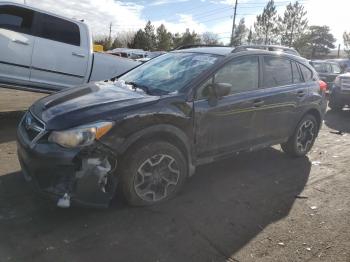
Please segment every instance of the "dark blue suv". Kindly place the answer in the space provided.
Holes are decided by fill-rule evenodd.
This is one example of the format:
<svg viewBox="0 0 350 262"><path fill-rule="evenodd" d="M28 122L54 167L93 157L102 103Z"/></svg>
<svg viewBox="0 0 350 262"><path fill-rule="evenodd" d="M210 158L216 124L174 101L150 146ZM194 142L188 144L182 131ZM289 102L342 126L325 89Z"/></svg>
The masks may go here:
<svg viewBox="0 0 350 262"><path fill-rule="evenodd" d="M18 155L25 178L30 181L42 192L56 200L58 206L67 207L73 203L106 207L118 189L131 205L148 205L161 202L176 194L188 176L194 174L196 166L218 160L240 152L255 150L279 144L286 153L295 157L305 156L311 148L318 134L326 107L324 86L307 60L295 55L279 52L253 49L236 51L229 47L200 47L173 51L153 59L112 81L94 83L57 93L44 98L32 105L20 123L18 130Z"/></svg>

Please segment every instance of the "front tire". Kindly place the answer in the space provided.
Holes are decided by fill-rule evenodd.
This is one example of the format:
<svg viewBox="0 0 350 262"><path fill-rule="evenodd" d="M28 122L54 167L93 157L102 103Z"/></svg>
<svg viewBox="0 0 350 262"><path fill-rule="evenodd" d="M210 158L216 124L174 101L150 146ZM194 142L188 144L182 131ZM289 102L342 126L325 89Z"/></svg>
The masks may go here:
<svg viewBox="0 0 350 262"><path fill-rule="evenodd" d="M309 115L304 116L297 126L293 134L286 143L281 144L282 150L289 155L295 157L301 157L306 155L311 149L314 143L318 133L319 124L313 115L307 114Z"/></svg>
<svg viewBox="0 0 350 262"><path fill-rule="evenodd" d="M163 141L151 141L143 145L133 147L126 155L123 160L121 171L121 186L123 194L127 202L133 206L145 206L157 204L163 202L176 195L186 180L188 170L185 158L180 150L170 143Z"/></svg>

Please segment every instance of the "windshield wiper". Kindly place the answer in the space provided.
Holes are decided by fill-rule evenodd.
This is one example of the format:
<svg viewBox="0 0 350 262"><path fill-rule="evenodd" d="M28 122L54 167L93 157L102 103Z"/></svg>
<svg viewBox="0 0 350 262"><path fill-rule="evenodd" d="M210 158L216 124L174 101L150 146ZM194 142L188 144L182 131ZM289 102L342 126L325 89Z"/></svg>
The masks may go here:
<svg viewBox="0 0 350 262"><path fill-rule="evenodd" d="M133 82L125 82L125 84L131 85L134 90L139 89L143 90L145 93L150 94L150 90L147 86L138 84L139 83Z"/></svg>

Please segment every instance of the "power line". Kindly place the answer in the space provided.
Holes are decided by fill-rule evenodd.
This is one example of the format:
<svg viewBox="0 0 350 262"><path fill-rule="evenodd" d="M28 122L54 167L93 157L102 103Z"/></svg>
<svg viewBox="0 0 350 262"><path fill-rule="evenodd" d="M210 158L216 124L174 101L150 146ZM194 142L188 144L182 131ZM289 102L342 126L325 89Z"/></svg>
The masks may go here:
<svg viewBox="0 0 350 262"><path fill-rule="evenodd" d="M220 17L212 19L202 21L198 21L199 23L203 23L211 21L220 20L227 19L231 17L229 16L223 16L225 17Z"/></svg>
<svg viewBox="0 0 350 262"><path fill-rule="evenodd" d="M230 10L226 7L222 8L220 8L211 10L207 12L199 13L196 15L190 15L192 19L196 19L208 17L212 16L216 14L222 13L226 10L228 11ZM176 21L177 23L178 19L176 18L170 18L172 19L167 19L166 22L169 22ZM185 14L183 15L188 15L186 14Z"/></svg>
<svg viewBox="0 0 350 262"><path fill-rule="evenodd" d="M261 5L266 6L266 3L258 2L247 2L245 3L240 3L240 5ZM275 6L277 4L288 3L292 3L297 1L288 0L290 1L274 1ZM310 0L298 0L299 3L301 3L309 1Z"/></svg>
<svg viewBox="0 0 350 262"><path fill-rule="evenodd" d="M230 11L230 9L226 6L209 10L205 10L202 12L194 12L194 14L191 14L191 19L194 19L194 22L200 23L204 23L212 21L227 19L230 17L226 15L209 19L202 19L216 15L220 13L221 14L226 11ZM235 13L233 17L233 21L231 34L231 38L233 38L235 26L235 21L237 16L255 16L259 13L249 13L250 9L262 7L266 6L266 4L259 2L249 2L247 3L239 3L240 9L246 9L247 13L241 13L237 12L237 8L236 3L234 9ZM119 28L117 29L126 30L137 30L143 27L139 25L131 25L113 24ZM187 12L196 9L202 9L208 6L207 4L203 4L186 10ZM181 21L177 18L173 18L164 21L169 22L186 23L186 21ZM288 3L293 3L293 1L275 1L276 6L282 5ZM310 0L300 0L297 2L302 3ZM246 10L241 10L244 11Z"/></svg>

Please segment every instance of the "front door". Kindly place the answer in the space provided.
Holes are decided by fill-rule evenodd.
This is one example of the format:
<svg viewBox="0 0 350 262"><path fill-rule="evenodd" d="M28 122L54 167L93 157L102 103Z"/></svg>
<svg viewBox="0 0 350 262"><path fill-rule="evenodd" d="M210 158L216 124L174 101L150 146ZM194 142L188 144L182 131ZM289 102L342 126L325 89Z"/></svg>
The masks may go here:
<svg viewBox="0 0 350 262"><path fill-rule="evenodd" d="M19 83L24 82L29 80L31 61L32 54L35 37L31 35L31 30L33 18L33 11L23 8L6 4L8 5L0 5L0 74L1 82Z"/></svg>
<svg viewBox="0 0 350 262"><path fill-rule="evenodd" d="M257 91L259 83L259 61L257 56L244 56L235 58L227 63L220 69L197 90L197 96L194 103L195 117L195 139L197 154L199 158L223 154L238 150L249 148L253 138L254 120L254 93ZM228 83L232 85L230 94L221 98L214 104L209 102L206 87L212 83Z"/></svg>
<svg viewBox="0 0 350 262"><path fill-rule="evenodd" d="M37 37L33 52L32 64L32 68L30 80L37 83L52 85L56 87L69 87L83 83L87 71L89 55L89 48L82 45L85 43L80 34L80 29L78 24L49 15L39 13L35 19L35 30Z"/></svg>

